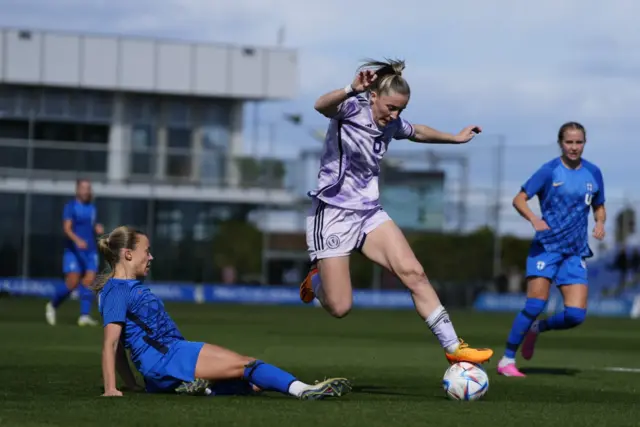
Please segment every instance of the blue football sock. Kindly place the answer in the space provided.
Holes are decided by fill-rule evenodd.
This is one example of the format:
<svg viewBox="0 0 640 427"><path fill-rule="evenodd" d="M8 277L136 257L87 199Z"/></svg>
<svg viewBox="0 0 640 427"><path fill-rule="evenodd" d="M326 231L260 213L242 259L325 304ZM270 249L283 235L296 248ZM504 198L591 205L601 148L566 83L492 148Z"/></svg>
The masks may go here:
<svg viewBox="0 0 640 427"><path fill-rule="evenodd" d="M66 284L62 284L56 289L56 293L51 301L54 308L58 308L69 296L72 292L67 288Z"/></svg>
<svg viewBox="0 0 640 427"><path fill-rule="evenodd" d="M80 306L80 313L82 316L89 315L91 311L94 298L94 295L92 291L81 285L78 289L79 290Z"/></svg>
<svg viewBox="0 0 640 427"><path fill-rule="evenodd" d="M546 302L545 300L533 298L528 298L526 302L525 307L516 317L513 323L512 328L509 334L506 346L505 357L512 359L514 359L517 350L531 326L538 316L543 312Z"/></svg>
<svg viewBox="0 0 640 427"><path fill-rule="evenodd" d="M586 309L574 307L565 307L564 311L553 315L546 319L542 320L538 323L538 328L539 332L544 332L550 330L561 330L573 328L583 323L586 317Z"/></svg>
<svg viewBox="0 0 640 427"><path fill-rule="evenodd" d="M284 371L279 368L261 361L259 359L248 364L245 368L243 376L244 380L254 384L263 390L274 390L288 395L290 385L297 379L289 373Z"/></svg>

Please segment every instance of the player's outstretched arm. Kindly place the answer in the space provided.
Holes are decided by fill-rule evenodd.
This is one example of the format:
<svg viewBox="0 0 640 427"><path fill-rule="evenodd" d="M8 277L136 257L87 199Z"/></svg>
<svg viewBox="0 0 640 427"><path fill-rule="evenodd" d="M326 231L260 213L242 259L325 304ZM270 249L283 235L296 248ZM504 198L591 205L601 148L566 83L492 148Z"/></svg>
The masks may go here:
<svg viewBox="0 0 640 427"><path fill-rule="evenodd" d="M414 134L410 139L412 142L439 144L460 144L468 142L476 135L481 132L481 128L478 126L467 126L457 134L453 134L442 132L428 126L419 124L413 124Z"/></svg>
<svg viewBox="0 0 640 427"><path fill-rule="evenodd" d="M104 387L104 392L103 396L122 396L122 392L119 391L116 386L116 354L122 330L122 325L117 323L108 323L104 329L104 334L102 356L102 368Z"/></svg>

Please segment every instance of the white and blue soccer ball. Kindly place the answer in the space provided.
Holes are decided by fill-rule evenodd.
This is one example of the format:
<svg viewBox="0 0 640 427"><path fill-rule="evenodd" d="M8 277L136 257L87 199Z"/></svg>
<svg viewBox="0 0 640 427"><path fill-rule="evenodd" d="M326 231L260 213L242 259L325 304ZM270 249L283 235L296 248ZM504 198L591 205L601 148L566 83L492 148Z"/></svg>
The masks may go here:
<svg viewBox="0 0 640 427"><path fill-rule="evenodd" d="M467 362L459 362L451 365L445 372L442 382L443 387L447 395L450 399L462 401L472 401L480 399L487 393L489 386L489 380L486 371L479 365Z"/></svg>

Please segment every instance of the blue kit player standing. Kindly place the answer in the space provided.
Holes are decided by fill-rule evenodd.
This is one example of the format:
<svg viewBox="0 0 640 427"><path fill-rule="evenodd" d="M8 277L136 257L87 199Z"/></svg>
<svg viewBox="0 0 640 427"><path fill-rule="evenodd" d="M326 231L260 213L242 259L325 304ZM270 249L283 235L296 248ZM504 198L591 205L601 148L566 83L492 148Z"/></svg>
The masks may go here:
<svg viewBox="0 0 640 427"><path fill-rule="evenodd" d="M328 379L313 385L305 384L289 373L269 364L212 344L185 340L159 298L142 282L148 273L152 259L148 238L144 233L121 225L108 235L101 237L98 243L99 251L109 266L109 272L97 279L92 288L98 293L98 303L104 326L102 369L104 385L104 396L123 396L116 386L116 370L128 389L139 389L128 363L125 348L129 349L132 362L144 378L146 392L154 393L175 393L192 395L225 394L246 394L253 391L272 390L304 400L314 400L329 397L339 397L352 390L348 380L341 378ZM229 393L231 383L247 385L243 392L239 386L233 386L242 393Z"/></svg>
<svg viewBox="0 0 640 427"><path fill-rule="evenodd" d="M76 198L65 205L63 213L63 229L65 236L65 246L63 256L63 271L65 275L65 285L59 288L55 296L46 306L46 320L52 326L56 324L56 309L69 297L70 293L82 283L79 288L80 300L80 316L78 320L78 326L94 326L98 324L90 316L94 296L89 287L95 279L99 265L99 261L96 244L96 235L104 232L102 225L96 222L96 209L92 201L92 190L91 183L87 180L79 180L76 184Z"/></svg>
<svg viewBox="0 0 640 427"><path fill-rule="evenodd" d="M527 258L526 273L528 283L527 298L524 309L517 315L509 335L504 356L498 364L497 373L506 376L525 377L517 368L515 362L515 354L523 339L522 356L526 361L532 358L538 334L552 330L566 330L577 326L585 321L588 292L586 259L593 255L588 242L588 220L590 209L594 211L595 225L592 236L601 241L605 234L604 226L606 218L604 185L601 170L595 165L582 158L587 133L581 123L569 122L561 127L558 134L558 142L562 152L561 156L543 165L524 185L514 199L514 207L525 218L530 221L536 232ZM564 302L564 311L542 320L535 320L543 311L547 302L552 280L560 288ZM542 218L538 218L528 207L527 201L537 195L540 203Z"/></svg>

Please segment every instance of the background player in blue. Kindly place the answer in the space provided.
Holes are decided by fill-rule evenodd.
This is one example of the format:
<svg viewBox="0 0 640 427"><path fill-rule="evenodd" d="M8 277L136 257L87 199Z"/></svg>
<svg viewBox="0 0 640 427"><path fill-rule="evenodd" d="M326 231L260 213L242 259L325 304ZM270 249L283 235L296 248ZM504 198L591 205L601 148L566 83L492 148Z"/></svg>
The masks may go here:
<svg viewBox="0 0 640 427"><path fill-rule="evenodd" d="M515 366L515 353L524 339L522 354L525 360L531 360L538 334L546 331L568 329L580 325L585 319L588 293L586 259L593 255L589 245L588 221L589 211L593 209L595 220L593 236L601 241L605 234L604 224L606 219L604 182L600 169L595 165L582 158L587 132L581 124L569 121L559 129L558 140L563 155L543 165L524 185L514 199L514 208L532 224L536 231L526 263L528 287L525 308L517 315L508 338L505 353L497 368L499 375L525 377ZM549 296L550 287L552 280L558 285L564 300L565 310L543 320L535 320L543 311ZM538 218L527 205L527 201L537 194L543 218Z"/></svg>
<svg viewBox="0 0 640 427"><path fill-rule="evenodd" d="M87 180L79 180L76 184L76 197L65 205L63 213L63 229L65 236L65 246L63 256L63 271L65 275L65 285L57 289L56 295L46 306L46 320L52 326L56 324L56 308L65 301L73 290L77 288L81 282L83 286L79 286L80 302L80 316L78 320L78 326L93 326L99 324L90 317L94 296L89 287L95 279L99 265L99 261L96 244L96 234L101 235L104 231L102 225L96 222L96 209L92 201L93 197L91 183Z"/></svg>
<svg viewBox="0 0 640 427"><path fill-rule="evenodd" d="M214 345L201 342L186 341L159 299L141 282L148 272L152 258L148 238L142 232L123 226L100 238L98 243L99 251L109 266L109 273L102 276L94 283L93 288L98 294L98 303L104 326L104 335L102 357L102 368L104 384L104 396L122 396L121 392L116 387L116 370L120 375L128 389L138 389L135 378L130 369L124 348L129 348L132 361L145 380L145 387L148 392L173 392L195 395L206 394L220 382L239 380L259 390L274 390L306 400L313 400L328 397L338 397L350 391L351 387L347 379L335 378L311 385L298 381L294 376L274 366Z"/></svg>

